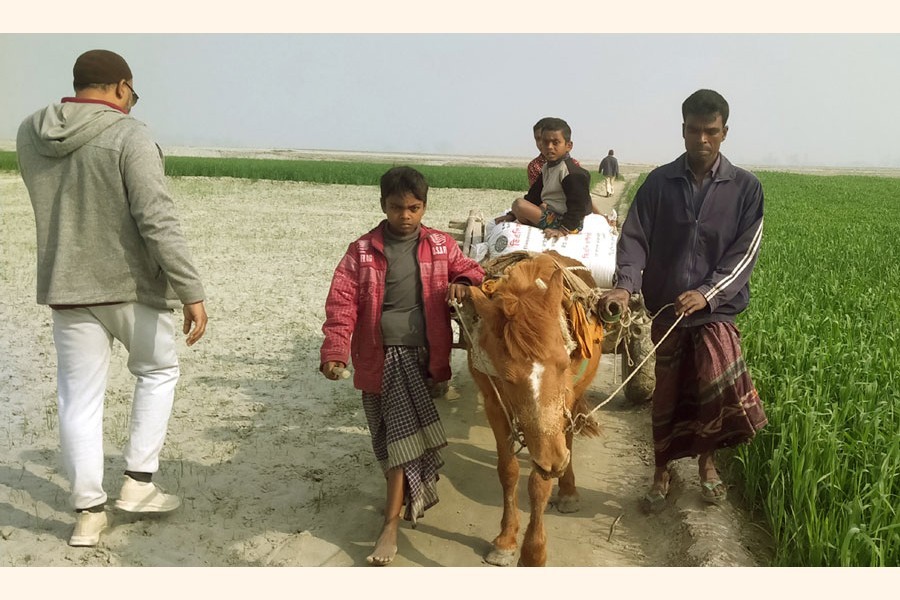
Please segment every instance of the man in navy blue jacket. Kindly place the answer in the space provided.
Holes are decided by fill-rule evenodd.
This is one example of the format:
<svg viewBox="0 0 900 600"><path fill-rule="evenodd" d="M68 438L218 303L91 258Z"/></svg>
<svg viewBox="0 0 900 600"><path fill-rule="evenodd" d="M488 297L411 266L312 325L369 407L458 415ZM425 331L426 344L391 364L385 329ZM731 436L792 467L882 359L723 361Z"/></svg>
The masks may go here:
<svg viewBox="0 0 900 600"><path fill-rule="evenodd" d="M733 165L718 151L728 132L729 103L715 91L702 89L689 96L682 105L685 153L672 162L653 170L637 192L618 241L615 287L600 299L601 309L608 312L611 305L627 306L630 295L641 291L650 314L661 310L650 331L656 345L680 315L681 319L657 351L652 413L655 462L654 479L649 491L640 499L647 513L664 509L669 482L668 463L678 458L698 456L702 499L717 504L726 498L726 488L714 467L714 450L750 441L767 420L742 356L735 316L747 308L750 299L749 279L759 253L763 224L763 190L754 174Z"/></svg>

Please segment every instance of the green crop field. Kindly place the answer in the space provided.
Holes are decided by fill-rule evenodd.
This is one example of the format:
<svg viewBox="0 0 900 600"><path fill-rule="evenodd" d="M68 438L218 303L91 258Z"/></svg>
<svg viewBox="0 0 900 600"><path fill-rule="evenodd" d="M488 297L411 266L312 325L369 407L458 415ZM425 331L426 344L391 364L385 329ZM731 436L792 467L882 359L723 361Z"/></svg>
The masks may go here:
<svg viewBox="0 0 900 600"><path fill-rule="evenodd" d="M750 503L762 508L777 542L775 562L780 565L857 566L900 564L900 446L900 321L900 179L850 176L828 177L763 172L760 176L766 196L763 248L753 276L751 306L740 319L746 357L771 422L752 443L735 454Z"/></svg>
<svg viewBox="0 0 900 600"><path fill-rule="evenodd" d="M385 163L370 163L350 161L294 160L238 158L177 157L165 158L165 172L171 176L230 177L259 180L303 181L314 183L361 185L377 185L382 174L395 164ZM442 188L486 189L524 191L529 187L524 168L481 167L477 166L442 166L409 164L424 174L431 187ZM0 151L0 170L17 170L15 152Z"/></svg>
<svg viewBox="0 0 900 600"><path fill-rule="evenodd" d="M0 171L17 171L18 167L16 157L16 153L11 151L0 151Z"/></svg>

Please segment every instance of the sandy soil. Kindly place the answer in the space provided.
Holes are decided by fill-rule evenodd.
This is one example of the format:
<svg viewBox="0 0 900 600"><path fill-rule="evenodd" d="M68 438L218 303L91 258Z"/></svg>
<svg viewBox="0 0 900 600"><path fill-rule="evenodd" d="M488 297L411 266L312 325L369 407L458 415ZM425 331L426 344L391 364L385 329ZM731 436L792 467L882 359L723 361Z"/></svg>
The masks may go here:
<svg viewBox="0 0 900 600"><path fill-rule="evenodd" d="M207 288L210 323L206 338L192 349L180 344L182 375L157 482L183 498L183 508L169 515L141 518L113 511L113 525L95 549L71 548L66 544L74 519L68 503L68 485L60 470L55 401L55 360L48 309L34 304L34 224L26 190L17 175L0 173L0 399L0 566L341 566L362 565L380 528L383 478L373 458L359 395L349 382L328 382L317 371L324 300L334 267L350 241L380 221L377 188L223 179L183 178L171 181L184 227ZM606 432L598 439L576 440L574 462L582 499L580 512L564 515L551 511L547 519L550 566L754 565L765 543L739 506L703 507L692 465L679 466L667 510L649 518L638 512L637 501L651 475L648 406L632 407L619 395L598 413ZM450 441L439 489L441 500L414 529L402 526L396 566L479 566L499 523L501 494L495 471L494 441L460 350L454 350L452 391L437 403ZM107 491L117 497L133 380L126 367L124 350L116 345L109 379L105 424ZM515 197L510 192L434 189L431 193L425 223L443 229L475 207L495 215ZM616 356L607 356L590 392L591 402L601 402L615 387ZM520 502L526 520L528 457L524 453ZM619 199L594 196L604 213Z"/></svg>

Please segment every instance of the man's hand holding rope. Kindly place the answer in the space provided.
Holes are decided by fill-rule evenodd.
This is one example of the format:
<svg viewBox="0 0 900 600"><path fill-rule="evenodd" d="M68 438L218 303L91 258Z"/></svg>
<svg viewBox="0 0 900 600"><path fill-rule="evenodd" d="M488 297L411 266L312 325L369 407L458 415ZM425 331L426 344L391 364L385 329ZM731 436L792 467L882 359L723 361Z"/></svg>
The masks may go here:
<svg viewBox="0 0 900 600"><path fill-rule="evenodd" d="M679 295L676 299L674 304L674 308L676 315L680 315L689 316L694 313L703 310L709 304L704 296L697 290L689 290Z"/></svg>

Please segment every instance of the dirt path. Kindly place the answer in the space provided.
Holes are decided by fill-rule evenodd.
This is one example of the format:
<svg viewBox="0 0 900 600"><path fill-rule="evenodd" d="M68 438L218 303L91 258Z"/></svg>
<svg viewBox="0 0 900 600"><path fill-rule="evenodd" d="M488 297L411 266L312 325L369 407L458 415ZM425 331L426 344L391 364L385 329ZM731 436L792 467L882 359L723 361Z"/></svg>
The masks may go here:
<svg viewBox="0 0 900 600"><path fill-rule="evenodd" d="M74 520L68 504L68 486L60 472L55 402L55 361L48 308L34 305L34 226L29 203L19 177L0 174L0 396L6 401L0 406L0 566L186 566L361 566L379 530L384 483L373 457L358 394L348 382L328 382L316 372L325 294L335 265L349 242L379 221L376 187L192 178L171 181L182 220L209 294L210 328L205 339L191 350L181 345L182 378L157 481L183 498L183 507L172 515L143 518L113 512L114 525L96 549L72 548L66 544ZM693 471L677 471L668 509L649 518L639 513L636 502L651 474L648 407L631 407L619 396L599 412L604 434L599 438L576 441L574 458L582 511L564 516L552 510L547 519L550 566L750 565L755 559L743 547L761 548L751 521L735 506L702 507ZM396 566L485 566L481 558L499 527L501 494L495 471L494 441L464 363L464 353L455 350L453 392L437 403L450 440L439 490L441 500L414 529L402 527ZM133 382L117 345L110 374L105 421L106 487L115 499L123 466L121 456ZM508 192L434 189L431 193L425 222L442 229L474 205L497 214L515 197ZM615 357L608 355L590 393L592 402L602 401L614 388ZM340 223L339 231L309 227L309 211L321 213L325 223ZM527 510L527 457L524 453L519 505Z"/></svg>

